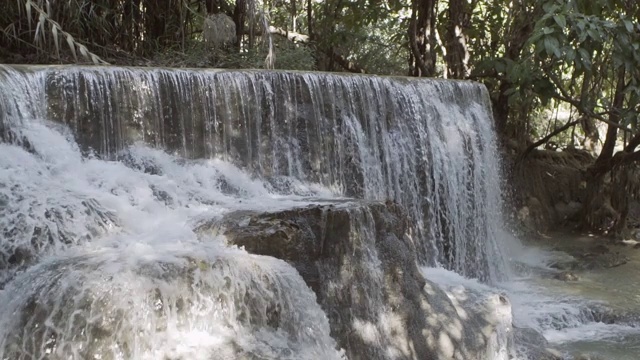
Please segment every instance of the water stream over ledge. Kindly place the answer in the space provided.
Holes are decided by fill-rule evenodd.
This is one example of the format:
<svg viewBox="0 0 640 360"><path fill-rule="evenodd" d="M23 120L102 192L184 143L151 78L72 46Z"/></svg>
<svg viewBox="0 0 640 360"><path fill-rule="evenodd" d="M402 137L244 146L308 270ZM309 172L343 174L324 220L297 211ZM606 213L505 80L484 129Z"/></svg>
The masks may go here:
<svg viewBox="0 0 640 360"><path fill-rule="evenodd" d="M359 359L508 359L514 355L512 320L553 337L553 316L570 321L556 330L573 327L572 321L595 325L598 319L590 319L571 309L571 300L563 302L528 277L524 280L509 271L507 248L519 246L503 227L500 166L487 91L477 83L310 73L81 67L0 67L0 347L0 359L98 358L107 359ZM551 313L546 304L559 304Z"/></svg>

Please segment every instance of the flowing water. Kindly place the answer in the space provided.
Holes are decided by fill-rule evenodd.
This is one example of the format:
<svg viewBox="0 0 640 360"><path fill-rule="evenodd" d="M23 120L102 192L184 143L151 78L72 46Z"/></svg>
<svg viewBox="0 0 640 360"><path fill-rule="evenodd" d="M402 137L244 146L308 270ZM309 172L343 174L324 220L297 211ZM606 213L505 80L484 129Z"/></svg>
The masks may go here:
<svg viewBox="0 0 640 360"><path fill-rule="evenodd" d="M533 327L559 342L581 324L598 324L571 300L528 277L509 280L507 243L518 243L505 234L502 216L500 166L487 91L475 83L305 73L204 71L81 67L0 67L0 343L0 359L94 358L111 359L234 359L335 359L345 356L330 333L329 322L313 293L293 266L274 258L250 254L242 249L226 246L224 236L206 236L193 231L200 222L219 219L237 210L272 211L344 199L395 200L410 216L409 233L427 278L439 280L443 286L463 285L481 292L507 291L513 298L515 324Z"/></svg>
<svg viewBox="0 0 640 360"><path fill-rule="evenodd" d="M640 284L637 275L640 270L640 253L636 250L624 246L613 247L611 251L620 251L629 257L628 263L618 267L576 271L580 281L572 282L563 282L545 276L541 278L524 273L506 286L512 293L513 306L523 310L514 313L515 321L542 332L552 346L562 350L569 355L584 354L591 354L604 359L631 360L640 358L640 297L637 289ZM588 249L609 240L591 236L556 234L538 249L533 248L523 251L531 261L532 269L543 270L553 270L548 265L561 261L571 260L571 256L557 249L579 249L578 253L583 253Z"/></svg>

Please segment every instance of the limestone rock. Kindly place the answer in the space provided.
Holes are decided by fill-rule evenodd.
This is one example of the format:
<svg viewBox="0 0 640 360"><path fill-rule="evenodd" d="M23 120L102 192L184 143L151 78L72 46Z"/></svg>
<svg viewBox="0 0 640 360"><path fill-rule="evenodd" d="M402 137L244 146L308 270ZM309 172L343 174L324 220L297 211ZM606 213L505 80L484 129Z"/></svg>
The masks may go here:
<svg viewBox="0 0 640 360"><path fill-rule="evenodd" d="M611 252L602 254L587 253L582 255L578 257L578 261L574 268L579 269L584 269L588 270L602 268L611 268L620 266L626 264L629 260L629 258L622 254L618 252Z"/></svg>
<svg viewBox="0 0 640 360"><path fill-rule="evenodd" d="M518 344L518 358L541 360L564 360L564 358L560 352L552 348L550 348L548 342L540 332L530 328L520 328L514 327L514 339L516 344Z"/></svg>
<svg viewBox="0 0 640 360"><path fill-rule="evenodd" d="M598 245L585 251L571 251L572 257L569 259L557 261L549 265L551 267L562 271L573 270L591 270L617 267L626 264L629 260L629 258L623 254L617 251L611 251L611 249L604 245Z"/></svg>
<svg viewBox="0 0 640 360"><path fill-rule="evenodd" d="M273 256L285 260L293 265L316 294L320 305L328 316L332 334L349 359L485 359L490 356L507 359L511 344L507 344L511 323L510 304L506 298L468 293L458 296L456 291L447 291L424 278L417 265L415 245L407 234L408 224L405 216L398 206L390 202L352 202L306 207L271 213L243 212L232 213L219 222L204 223L197 229L202 233L225 234L230 244L241 246L251 253Z"/></svg>

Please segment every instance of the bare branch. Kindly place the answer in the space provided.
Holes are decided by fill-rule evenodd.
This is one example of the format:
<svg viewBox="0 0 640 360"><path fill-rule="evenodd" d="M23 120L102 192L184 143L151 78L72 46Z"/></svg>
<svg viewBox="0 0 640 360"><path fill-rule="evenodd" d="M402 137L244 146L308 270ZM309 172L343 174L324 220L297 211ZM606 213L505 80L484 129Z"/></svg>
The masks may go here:
<svg viewBox="0 0 640 360"><path fill-rule="evenodd" d="M602 113L595 113L590 110L585 108L580 101L573 98L569 95L560 82L556 77L551 74L547 74L552 82L555 84L560 93L554 93L553 97L558 100L568 103L574 107L583 114L587 116L598 120L628 133L634 133L631 129L609 120L599 114L604 114Z"/></svg>
<svg viewBox="0 0 640 360"><path fill-rule="evenodd" d="M271 26L269 26L269 31L271 34L275 34L286 38L290 41L294 42L307 43L309 42L309 36L304 34L293 32L289 32L282 29Z"/></svg>
<svg viewBox="0 0 640 360"><path fill-rule="evenodd" d="M571 127L577 125L582 119L578 119L576 120L567 122L566 124L559 128L553 131L546 136L530 145L525 149L519 157L519 162L523 160L536 148L541 145L546 143L552 138L557 135L565 131Z"/></svg>

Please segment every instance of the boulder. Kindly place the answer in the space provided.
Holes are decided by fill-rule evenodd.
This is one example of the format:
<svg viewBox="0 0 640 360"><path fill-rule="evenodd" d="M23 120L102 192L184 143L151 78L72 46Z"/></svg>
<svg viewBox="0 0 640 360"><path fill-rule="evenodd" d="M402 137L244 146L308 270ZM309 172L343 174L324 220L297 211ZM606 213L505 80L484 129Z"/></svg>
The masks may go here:
<svg viewBox="0 0 640 360"><path fill-rule="evenodd" d="M518 358L537 360L563 360L564 358L560 352L552 348L550 348L548 342L540 332L530 328L522 328L514 327L513 331L514 341L517 345Z"/></svg>
<svg viewBox="0 0 640 360"><path fill-rule="evenodd" d="M583 269L587 270L618 267L625 264L629 261L628 257L618 252L611 252L598 254L589 252L577 257L578 261L574 268L577 269Z"/></svg>
<svg viewBox="0 0 640 360"><path fill-rule="evenodd" d="M434 283L424 278L417 265L415 246L411 238L406 216L399 207L390 202L366 202L362 201L310 206L269 213L243 211L229 214L221 220L202 223L196 231L210 235L225 235L229 244L236 245L252 253L276 257L292 264L317 296L318 302L328 317L332 334L349 359L507 359L511 351L510 333L511 309L508 300L504 296L446 291Z"/></svg>
<svg viewBox="0 0 640 360"><path fill-rule="evenodd" d="M617 251L613 251L608 247L604 245L598 245L585 250L573 249L569 251L572 256L570 259L563 259L550 264L549 266L556 269L564 271L569 270L591 270L617 267L626 264L629 260L629 258L623 254Z"/></svg>

